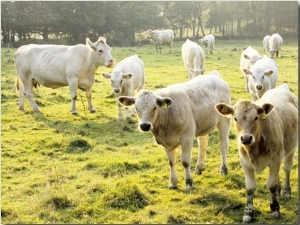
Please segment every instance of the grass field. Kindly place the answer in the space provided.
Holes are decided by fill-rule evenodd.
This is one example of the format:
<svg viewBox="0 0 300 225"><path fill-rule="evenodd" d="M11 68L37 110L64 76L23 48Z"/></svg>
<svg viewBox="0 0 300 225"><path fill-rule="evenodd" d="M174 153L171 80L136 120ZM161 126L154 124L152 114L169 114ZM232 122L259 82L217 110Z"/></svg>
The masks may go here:
<svg viewBox="0 0 300 225"><path fill-rule="evenodd" d="M18 111L18 95L14 90L15 70L12 56L16 49L1 48L1 55L1 167L1 224L14 223L119 223L123 224L140 223L241 224L246 196L244 185L244 177L240 164L237 149L235 130L231 128L228 162L229 174L221 177L219 171L221 159L218 147L217 130L210 135L205 171L200 175L193 174L195 188L189 193L185 192L184 170L179 158L181 150L177 149L178 154L177 168L179 179L178 190L168 190L169 164L162 146L156 144L151 134L137 131L137 118L117 120L117 105L112 93L109 81L102 77L101 72L112 70L100 66L96 74L92 98L94 106L98 111L94 114L88 113L85 92L78 91L77 107L79 116L70 115L70 100L68 87L57 89L50 89L40 86L35 92L35 99L43 113L35 114L26 99L24 112ZM167 46L162 50L162 54L156 54L154 46L113 48L112 55L119 61L128 56L136 54L144 61L146 76L146 88L152 90L187 80L187 73L184 68L180 51L182 42L176 42L173 47L173 53L169 55ZM231 87L232 103L242 98L250 99L250 94L244 92L244 80L239 68L239 60L242 50L249 45L255 48L262 54L262 40L217 40L214 55L206 54L205 73L217 69ZM258 187L254 197L255 216L255 224L298 224L298 151L297 151L291 176L292 198L289 202L280 199L281 219L274 221L270 215L269 202L270 196L266 184L268 169L256 176ZM279 56L276 60L279 70L278 84L287 82L292 92L298 96L298 45L296 40L285 40ZM196 167L197 149L196 142L193 149L192 171ZM279 176L284 180L284 174L282 169Z"/></svg>

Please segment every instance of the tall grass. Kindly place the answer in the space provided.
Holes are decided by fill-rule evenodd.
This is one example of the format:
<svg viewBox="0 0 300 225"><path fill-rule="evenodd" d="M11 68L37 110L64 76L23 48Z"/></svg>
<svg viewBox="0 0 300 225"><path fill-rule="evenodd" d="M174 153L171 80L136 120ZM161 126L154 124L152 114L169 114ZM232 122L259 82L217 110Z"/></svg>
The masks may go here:
<svg viewBox="0 0 300 225"><path fill-rule="evenodd" d="M97 70L92 96L93 102L98 111L94 114L88 112L85 94L79 90L77 105L79 116L72 116L69 111L70 100L68 87L57 89L50 89L40 86L34 93L35 99L44 114L34 114L27 100L25 100L25 112L18 111L18 96L14 90L15 69L12 56L15 50L3 48L1 52L1 126L1 172L1 211L2 223L134 223L211 223L215 224L228 223L241 224L245 200L244 177L239 161L234 131L231 127L228 159L229 175L219 176L219 168L221 161L216 130L210 136L205 170L201 176L194 175L195 189L188 193L185 192L184 169L180 162L180 148L177 149L178 161L177 169L179 178L178 190L168 190L169 165L162 147L156 144L151 134L138 132L136 118L117 120L117 101L112 97L110 83L101 76L101 72L112 70L102 67ZM113 48L112 54L119 61L128 56L136 54L144 61L146 76L146 88L152 90L187 80L187 75L182 62L180 49L183 42L174 43L172 54L167 54L167 46L162 50L162 54L157 54L153 46ZM206 55L205 71L218 70L231 87L232 103L242 98L250 99L249 93L244 93L244 80L239 68L239 58L243 49L250 45L262 53L262 40L235 40L217 41L213 55ZM275 222L269 215L269 192L266 186L267 170L256 176L258 186L254 200L256 224L285 224L298 223L298 153L297 151L291 176L292 198L289 202L280 199L282 217ZM278 84L287 82L293 93L298 96L298 48L296 40L285 40L279 56L276 60L279 70ZM192 169L195 169L197 150L196 143L193 150ZM281 170L280 177L284 180L284 174Z"/></svg>

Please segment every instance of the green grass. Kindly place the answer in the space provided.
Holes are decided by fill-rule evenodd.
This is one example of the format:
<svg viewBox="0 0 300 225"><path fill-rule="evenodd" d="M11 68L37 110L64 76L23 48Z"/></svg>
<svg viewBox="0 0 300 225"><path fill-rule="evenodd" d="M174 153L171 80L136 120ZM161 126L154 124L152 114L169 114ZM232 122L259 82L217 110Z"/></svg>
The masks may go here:
<svg viewBox="0 0 300 225"><path fill-rule="evenodd" d="M12 56L16 49L2 49L1 50L1 116L2 121L1 154L1 211L2 223L161 223L186 223L241 224L245 201L244 176L239 162L235 133L232 126L228 159L229 175L219 176L221 158L218 148L217 131L210 135L205 171L199 176L194 174L195 189L188 193L185 192L184 170L180 162L180 148L178 148L177 168L179 179L178 190L168 190L169 166L163 148L156 144L151 134L139 132L137 128L137 118L117 120L117 102L111 95L110 82L102 77L101 72L112 70L102 67L98 69L92 95L93 104L99 110L93 114L88 112L85 94L80 90L77 102L78 116L70 115L70 100L68 87L57 89L50 89L40 86L35 92L35 99L44 114L35 114L25 99L25 112L18 111L18 96L14 90L15 70ZM112 54L119 61L126 57L137 53L144 62L146 75L146 88L152 90L187 80L187 75L182 62L180 49L183 42L176 42L173 47L173 53L169 55L167 46L162 50L162 54L157 54L154 47L150 45L141 47L113 48ZM250 99L249 93L244 93L244 80L239 68L239 60L242 50L250 44L262 54L262 40L221 41L217 40L214 55L206 54L205 73L217 69L231 87L232 103L242 98ZM266 186L267 168L263 173L256 176L258 187L254 198L255 216L255 223L264 224L289 224L298 223L298 151L297 151L291 176L292 196L291 201L280 200L282 218L276 221L269 216L269 192ZM293 93L298 96L298 45L296 40L285 40L279 58L275 59L279 69L279 84L287 82ZM197 154L196 142L193 149L192 171L195 169ZM281 169L280 176L284 181L284 174Z"/></svg>

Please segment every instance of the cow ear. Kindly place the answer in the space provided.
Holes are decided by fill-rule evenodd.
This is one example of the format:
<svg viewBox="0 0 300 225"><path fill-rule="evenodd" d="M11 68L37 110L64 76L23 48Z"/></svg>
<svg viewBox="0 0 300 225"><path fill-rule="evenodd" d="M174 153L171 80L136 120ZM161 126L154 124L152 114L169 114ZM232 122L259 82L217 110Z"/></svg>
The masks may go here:
<svg viewBox="0 0 300 225"><path fill-rule="evenodd" d="M156 101L159 107L164 109L170 106L173 102L173 100L167 97L163 97L165 98L157 98L157 99Z"/></svg>
<svg viewBox="0 0 300 225"><path fill-rule="evenodd" d="M86 45L90 46L93 50L96 50L96 45L95 44L91 42L89 38L86 38Z"/></svg>
<svg viewBox="0 0 300 225"><path fill-rule="evenodd" d="M126 79L130 79L133 75L129 73L124 73L126 74L122 74L123 78Z"/></svg>
<svg viewBox="0 0 300 225"><path fill-rule="evenodd" d="M234 114L234 112L233 107L224 103L220 103L218 104L217 105L216 103L215 108L220 115L227 117L232 117L230 116Z"/></svg>
<svg viewBox="0 0 300 225"><path fill-rule="evenodd" d="M135 104L135 98L131 97L124 96L120 96L118 99L119 102L125 106L130 106L134 104Z"/></svg>
<svg viewBox="0 0 300 225"><path fill-rule="evenodd" d="M97 42L102 42L100 43L106 44L106 39L103 37L99 37L99 38Z"/></svg>
<svg viewBox="0 0 300 225"><path fill-rule="evenodd" d="M264 76L265 75L269 77L273 75L274 73L274 71L272 70L267 70L264 72Z"/></svg>
<svg viewBox="0 0 300 225"><path fill-rule="evenodd" d="M272 104L266 103L264 104L260 107L258 109L258 113L261 119L266 119L266 118L272 111L274 107Z"/></svg>
<svg viewBox="0 0 300 225"><path fill-rule="evenodd" d="M245 54L244 57L246 59L250 60L250 57L249 56Z"/></svg>
<svg viewBox="0 0 300 225"><path fill-rule="evenodd" d="M104 78L109 79L111 78L111 74L104 72L103 71L102 75Z"/></svg>
<svg viewBox="0 0 300 225"><path fill-rule="evenodd" d="M244 67L243 72L247 75L252 75L252 72L249 70L245 68Z"/></svg>

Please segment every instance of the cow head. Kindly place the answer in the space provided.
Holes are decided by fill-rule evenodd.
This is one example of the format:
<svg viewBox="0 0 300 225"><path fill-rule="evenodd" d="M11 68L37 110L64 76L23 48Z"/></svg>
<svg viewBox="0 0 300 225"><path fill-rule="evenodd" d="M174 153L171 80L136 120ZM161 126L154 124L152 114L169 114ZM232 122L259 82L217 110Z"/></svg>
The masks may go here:
<svg viewBox="0 0 300 225"><path fill-rule="evenodd" d="M90 38L86 38L86 45L90 46L93 49L94 53L94 57L96 66L105 66L111 68L114 66L115 62L115 61L111 54L111 50L110 46L106 43L106 39L103 37L99 37L99 39L94 43L93 43L88 39Z"/></svg>
<svg viewBox="0 0 300 225"><path fill-rule="evenodd" d="M126 80L131 79L132 75L131 73L124 73L120 71L113 71L111 74L103 72L102 74L104 78L112 80L111 81L111 86L114 93L115 94L117 95L122 92L123 84L125 79Z"/></svg>
<svg viewBox="0 0 300 225"><path fill-rule="evenodd" d="M190 69L189 67L189 73L192 74L192 77L195 77L199 75L203 75L205 70L206 69Z"/></svg>
<svg viewBox="0 0 300 225"><path fill-rule="evenodd" d="M215 107L219 114L226 117L234 117L234 124L238 137L238 141L243 145L251 145L255 142L257 138L259 138L261 128L260 125L260 120L264 120L271 113L273 109L273 105L265 102L262 106L258 105L253 102L246 100L237 102L233 107L224 103L217 104Z"/></svg>
<svg viewBox="0 0 300 225"><path fill-rule="evenodd" d="M246 75L250 77L250 82L253 82L254 85L257 90L262 90L264 87L264 80L265 76L270 77L274 74L274 71L270 69L264 71L258 68L251 70L244 68L243 71Z"/></svg>
<svg viewBox="0 0 300 225"><path fill-rule="evenodd" d="M159 108L160 109L164 109L168 107L173 103L172 99L171 99L167 97L162 97L157 95L153 92L148 90L143 89L135 96L137 97L130 97L122 96L118 98L118 101L122 104L126 106L129 106L135 104L135 107L137 112L139 123L139 128L143 131L149 131L153 129L153 125L158 115Z"/></svg>

